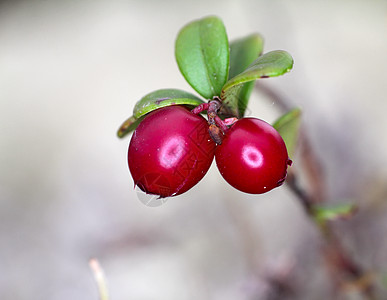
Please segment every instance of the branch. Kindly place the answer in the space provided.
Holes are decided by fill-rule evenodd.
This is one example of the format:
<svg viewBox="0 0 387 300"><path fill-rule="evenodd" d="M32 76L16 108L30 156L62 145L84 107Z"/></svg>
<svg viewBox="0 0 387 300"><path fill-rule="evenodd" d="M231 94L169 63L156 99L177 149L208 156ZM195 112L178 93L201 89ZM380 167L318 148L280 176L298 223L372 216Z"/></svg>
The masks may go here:
<svg viewBox="0 0 387 300"><path fill-rule="evenodd" d="M297 173L294 169L289 172L286 182L288 187L298 199L306 214L313 222L316 226L325 242L322 252L332 274L332 278L335 278L338 287L342 288L350 286L354 287L362 294L365 299L371 300L375 299L375 285L372 276L361 267L342 246L332 226L332 223L326 222L320 223L316 218L314 206L327 200L325 193L326 187L321 163L314 151L304 130L302 128L299 142L302 148L303 169L312 187L309 192L299 185ZM282 112L290 111L290 101L266 85L260 83L257 88L273 101Z"/></svg>

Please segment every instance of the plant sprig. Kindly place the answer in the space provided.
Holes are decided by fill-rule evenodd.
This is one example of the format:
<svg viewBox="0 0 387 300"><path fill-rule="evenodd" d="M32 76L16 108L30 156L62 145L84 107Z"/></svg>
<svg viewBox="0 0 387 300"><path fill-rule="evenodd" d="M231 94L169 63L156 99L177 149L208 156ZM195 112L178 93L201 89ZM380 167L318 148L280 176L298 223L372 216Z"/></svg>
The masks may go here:
<svg viewBox="0 0 387 300"><path fill-rule="evenodd" d="M120 127L117 134L121 139L135 129L145 115L159 108L172 105L180 105L197 106L216 97L222 104L219 114L224 116L240 118L244 116L254 84L256 79L278 76L284 74L292 69L294 59L286 52L281 50L273 51L262 55L263 49L263 38L258 34L252 34L229 43L225 27L221 19L215 16L209 16L190 23L183 27L178 33L175 45L175 57L179 68L184 77L194 90L200 94L204 99L187 92L175 89L165 89L153 91L139 100L134 108L133 113Z"/></svg>

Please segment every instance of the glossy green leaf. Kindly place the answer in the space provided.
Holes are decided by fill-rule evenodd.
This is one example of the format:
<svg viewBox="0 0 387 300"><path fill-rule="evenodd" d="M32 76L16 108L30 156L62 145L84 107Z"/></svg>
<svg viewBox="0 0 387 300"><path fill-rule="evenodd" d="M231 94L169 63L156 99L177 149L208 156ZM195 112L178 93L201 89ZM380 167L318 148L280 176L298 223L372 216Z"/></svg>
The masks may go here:
<svg viewBox="0 0 387 300"><path fill-rule="evenodd" d="M289 157L292 158L294 154L298 139L300 126L301 122L301 110L298 108L294 108L296 109L291 110L283 115L274 122L273 126L280 134L284 140L288 151Z"/></svg>
<svg viewBox="0 0 387 300"><path fill-rule="evenodd" d="M156 109L167 106L174 105L189 105L196 106L202 104L203 102L200 98L196 97L196 96L184 91L176 89L161 89L150 93L146 95L136 103L133 112L133 117L138 118Z"/></svg>
<svg viewBox="0 0 387 300"><path fill-rule="evenodd" d="M246 70L227 81L222 90L221 97L228 113L239 117L238 104L237 100L245 83L257 80L255 79L279 76L291 70L293 63L293 59L287 52L280 50L276 50L265 54L257 58Z"/></svg>
<svg viewBox="0 0 387 300"><path fill-rule="evenodd" d="M232 78L224 85L223 90L225 92L231 88L239 84L255 80L259 78L273 77L281 75L291 70L293 64L293 60L291 56L286 51L280 50L276 50L267 53L259 57L244 71L238 75Z"/></svg>
<svg viewBox="0 0 387 300"><path fill-rule="evenodd" d="M336 204L338 205L328 206L314 206L313 209L314 216L317 222L322 223L328 221L336 220L341 219L347 219L351 217L356 213L357 209L357 207L353 204Z"/></svg>
<svg viewBox="0 0 387 300"><path fill-rule="evenodd" d="M215 96L219 96L223 86L227 80L229 67L229 47L228 40L225 28L221 20L217 17L211 16L190 23L183 28L178 34L175 46L175 57L181 72L189 84L201 95L207 99L211 99Z"/></svg>
<svg viewBox="0 0 387 300"><path fill-rule="evenodd" d="M250 99L250 96L254 88L255 84L255 82L248 82L242 85L244 86L240 89L237 100L238 102L238 115L239 117L243 117L247 108L249 99Z"/></svg>
<svg viewBox="0 0 387 300"><path fill-rule="evenodd" d="M253 34L244 38L236 40L230 43L230 63L229 78L232 78L241 73L256 59L262 54L263 48L263 38L258 34ZM243 117L248 104L249 99L255 83L253 82L246 82L243 86L239 91L238 95L234 95L234 99L229 98L228 103L233 102L238 104L233 106L237 106L238 113L237 114L238 117Z"/></svg>
<svg viewBox="0 0 387 300"><path fill-rule="evenodd" d="M258 34L253 34L243 38L230 42L230 63L229 78L232 78L241 73L255 60L262 54L263 48L263 38Z"/></svg>
<svg viewBox="0 0 387 300"><path fill-rule="evenodd" d="M122 138L123 137L132 131L135 130L138 125L146 114L150 112L159 108L174 105L183 105L196 106L202 104L203 102L201 99L187 92L181 90L175 89L161 89L150 93L146 95L137 102L135 106L133 111L133 115L124 122L120 127L117 133L118 137Z"/></svg>

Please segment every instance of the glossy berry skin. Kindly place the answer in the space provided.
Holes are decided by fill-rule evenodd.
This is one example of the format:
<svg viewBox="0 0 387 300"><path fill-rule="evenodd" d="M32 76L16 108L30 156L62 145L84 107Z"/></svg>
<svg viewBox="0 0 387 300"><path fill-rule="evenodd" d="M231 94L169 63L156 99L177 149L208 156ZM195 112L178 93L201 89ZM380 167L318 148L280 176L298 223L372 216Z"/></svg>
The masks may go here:
<svg viewBox="0 0 387 300"><path fill-rule="evenodd" d="M254 194L259 194L264 193L282 184L286 178L287 168L291 161L288 157L287 149L282 138L276 130L269 124L257 118L242 118L236 122L226 134L221 145L217 146L215 157L218 169L226 181L235 188L243 192Z"/></svg>
<svg viewBox="0 0 387 300"><path fill-rule="evenodd" d="M162 197L174 196L184 193L198 183L204 176L207 172L213 160L215 151L215 144L211 139L208 132L208 125L206 120L202 116L193 114L186 108L182 106L170 106L155 110L147 115L137 128L132 136L128 152L128 160L129 168L135 184L146 193L158 195Z"/></svg>

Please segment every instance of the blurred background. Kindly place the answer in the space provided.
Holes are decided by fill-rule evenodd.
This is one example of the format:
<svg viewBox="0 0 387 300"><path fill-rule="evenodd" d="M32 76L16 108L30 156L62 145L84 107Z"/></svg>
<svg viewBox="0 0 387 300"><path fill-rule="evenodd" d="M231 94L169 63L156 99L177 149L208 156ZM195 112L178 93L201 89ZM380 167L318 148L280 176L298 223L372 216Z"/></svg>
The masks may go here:
<svg viewBox="0 0 387 300"><path fill-rule="evenodd" d="M126 160L129 137L119 141L115 133L122 122L131 115L135 102L148 92L161 88L171 87L193 91L179 72L174 57L174 41L179 29L191 20L215 14L224 20L230 40L258 31L265 39L265 51L284 49L291 53L295 61L294 69L283 77L261 80L265 85L283 97L291 107L298 106L303 109L303 124L324 170L325 192L329 203L352 202L359 206L358 214L346 221L337 220L333 225L345 248L364 269L370 271L380 289L377 299L387 299L387 291L383 289L383 280L387 281L387 126L386 76L387 64L387 2L381 0L305 1L256 0L194 1L109 1L9 0L0 3L0 300L39 299L98 299L98 290L88 264L90 258L97 257L106 273L111 299L161 300L182 299L364 299L351 287L338 295L321 254L322 236L304 212L298 200L285 186L260 196L247 195L236 191L224 181L213 164L205 178L190 191L155 208L146 207L137 198ZM248 113L271 122L281 114L278 105L258 89L252 95ZM269 278L282 275L289 288L276 298ZM299 152L293 165L303 158Z"/></svg>

